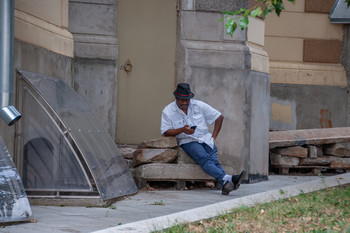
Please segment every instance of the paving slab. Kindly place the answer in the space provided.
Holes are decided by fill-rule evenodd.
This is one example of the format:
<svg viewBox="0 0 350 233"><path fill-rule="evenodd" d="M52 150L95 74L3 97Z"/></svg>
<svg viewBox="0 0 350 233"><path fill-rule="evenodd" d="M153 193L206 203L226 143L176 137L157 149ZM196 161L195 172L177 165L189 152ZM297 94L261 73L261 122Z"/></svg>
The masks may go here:
<svg viewBox="0 0 350 233"><path fill-rule="evenodd" d="M277 147L295 146L299 146L307 144L312 145L317 145L337 143L350 142L350 127L340 127L336 128L310 129L295 130L277 131L273 131L269 132L269 148L271 149Z"/></svg>
<svg viewBox="0 0 350 233"><path fill-rule="evenodd" d="M0 232L6 232L17 233L21 232L32 233L36 232L65 233L69 232L74 233L95 232L148 232L160 228L168 227L173 224L183 221L197 221L203 218L212 217L221 213L224 213L243 204L247 205L251 205L260 201L271 201L271 198L279 198L281 194L280 190L283 188L285 195L298 195L302 189L305 193L350 182L350 172L336 176L327 177L311 176L285 176L277 175L269 176L269 180L253 184L242 184L238 190L232 192L227 196L222 196L220 190L196 190L176 191L170 190L148 191L141 191L137 194L126 198L113 204L115 209L107 208L70 207L68 206L59 207L53 206L32 206L33 218L37 222L7 226L0 229Z"/></svg>

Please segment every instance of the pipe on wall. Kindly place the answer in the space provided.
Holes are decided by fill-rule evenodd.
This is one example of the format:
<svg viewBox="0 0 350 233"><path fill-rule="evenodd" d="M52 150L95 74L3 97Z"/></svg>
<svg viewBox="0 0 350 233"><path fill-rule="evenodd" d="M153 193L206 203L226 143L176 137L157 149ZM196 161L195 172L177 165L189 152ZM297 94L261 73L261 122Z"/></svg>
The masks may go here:
<svg viewBox="0 0 350 233"><path fill-rule="evenodd" d="M0 3L0 117L4 120L7 125L12 125L20 119L21 115L13 105L12 107L13 99L13 74L14 66L13 68L14 52L14 0L1 0Z"/></svg>

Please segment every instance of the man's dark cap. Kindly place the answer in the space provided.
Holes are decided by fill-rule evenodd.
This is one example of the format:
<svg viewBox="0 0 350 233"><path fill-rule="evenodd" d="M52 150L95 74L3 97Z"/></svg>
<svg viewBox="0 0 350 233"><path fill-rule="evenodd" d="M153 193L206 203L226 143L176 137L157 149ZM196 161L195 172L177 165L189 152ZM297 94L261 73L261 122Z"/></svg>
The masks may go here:
<svg viewBox="0 0 350 233"><path fill-rule="evenodd" d="M174 92L174 96L179 99L190 99L194 97L194 95L191 91L190 86L188 83L180 83L177 85L177 89Z"/></svg>

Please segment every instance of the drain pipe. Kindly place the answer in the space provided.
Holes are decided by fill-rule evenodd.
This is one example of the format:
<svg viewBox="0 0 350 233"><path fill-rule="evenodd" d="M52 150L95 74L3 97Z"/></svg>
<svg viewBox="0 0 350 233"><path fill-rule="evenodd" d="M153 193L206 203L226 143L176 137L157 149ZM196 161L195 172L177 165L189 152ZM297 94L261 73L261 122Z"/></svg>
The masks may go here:
<svg viewBox="0 0 350 233"><path fill-rule="evenodd" d="M12 125L21 118L21 115L13 105L12 107L13 97L13 74L14 66L13 68L14 50L14 0L0 0L0 117L4 120L7 125Z"/></svg>

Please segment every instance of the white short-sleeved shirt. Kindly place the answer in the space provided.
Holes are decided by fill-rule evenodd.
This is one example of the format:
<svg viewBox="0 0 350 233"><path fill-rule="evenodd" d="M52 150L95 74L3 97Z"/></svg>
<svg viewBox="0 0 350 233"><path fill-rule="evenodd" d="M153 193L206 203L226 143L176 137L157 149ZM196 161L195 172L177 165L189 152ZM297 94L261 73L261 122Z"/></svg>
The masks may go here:
<svg viewBox="0 0 350 233"><path fill-rule="evenodd" d="M194 141L197 141L201 143L205 143L212 148L214 147L214 141L210 132L209 132L207 124L213 124L216 120L221 114L221 113L209 105L201 101L197 100L191 99L188 108L187 115L177 106L176 101L171 103L165 107L162 113L161 124L161 134L163 135L167 130L180 128L186 125L193 126L198 126L195 130L194 134L190 135L183 133L176 135L177 142L180 145Z"/></svg>

